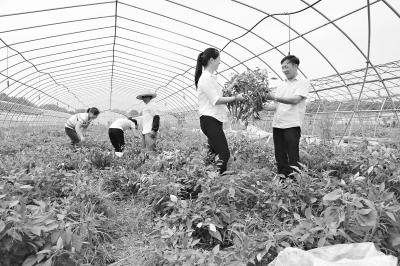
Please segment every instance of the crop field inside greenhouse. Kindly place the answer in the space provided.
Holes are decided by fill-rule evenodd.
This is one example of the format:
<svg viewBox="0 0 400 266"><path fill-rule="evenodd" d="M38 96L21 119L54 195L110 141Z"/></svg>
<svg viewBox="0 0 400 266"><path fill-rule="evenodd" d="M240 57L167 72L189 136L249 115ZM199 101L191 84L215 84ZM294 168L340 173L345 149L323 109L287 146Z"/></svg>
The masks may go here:
<svg viewBox="0 0 400 266"><path fill-rule="evenodd" d="M207 0L195 1L173 0L86 0L56 1L0 0L0 266L318 266L400 266L400 0Z"/></svg>

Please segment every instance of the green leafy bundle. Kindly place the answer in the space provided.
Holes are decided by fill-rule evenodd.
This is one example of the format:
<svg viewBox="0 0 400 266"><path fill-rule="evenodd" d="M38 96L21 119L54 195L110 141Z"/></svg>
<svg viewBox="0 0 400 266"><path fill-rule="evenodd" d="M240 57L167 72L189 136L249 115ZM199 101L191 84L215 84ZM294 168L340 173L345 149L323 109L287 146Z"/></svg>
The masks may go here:
<svg viewBox="0 0 400 266"><path fill-rule="evenodd" d="M247 125L249 119L253 117L255 120L260 118L259 112L263 109L263 103L267 101L266 98L267 95L270 91L268 80L268 74L267 70L258 68L254 71L249 69L241 74L237 74L232 76L230 81L225 84L225 88L223 93L224 97L230 97L242 93L246 95L247 100L243 102L236 102L228 103L227 106L233 118L237 121L241 120L243 122ZM233 80L237 80L237 84L232 89L228 90L229 86L235 81Z"/></svg>

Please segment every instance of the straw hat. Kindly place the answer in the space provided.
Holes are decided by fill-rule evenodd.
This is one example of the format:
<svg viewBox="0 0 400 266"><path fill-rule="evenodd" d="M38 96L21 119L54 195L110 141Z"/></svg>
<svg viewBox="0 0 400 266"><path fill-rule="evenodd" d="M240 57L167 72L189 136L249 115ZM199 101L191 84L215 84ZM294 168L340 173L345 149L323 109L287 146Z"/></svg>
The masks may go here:
<svg viewBox="0 0 400 266"><path fill-rule="evenodd" d="M154 93L152 93L152 91L148 89L144 89L136 98L139 100L142 100L142 97L145 96L150 96L154 99L156 96L156 94Z"/></svg>

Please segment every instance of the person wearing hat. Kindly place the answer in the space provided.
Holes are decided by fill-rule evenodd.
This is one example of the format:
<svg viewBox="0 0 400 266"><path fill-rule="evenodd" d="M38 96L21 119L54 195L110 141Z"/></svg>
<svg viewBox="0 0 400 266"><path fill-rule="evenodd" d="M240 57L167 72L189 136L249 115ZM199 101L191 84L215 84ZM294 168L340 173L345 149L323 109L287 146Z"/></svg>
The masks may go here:
<svg viewBox="0 0 400 266"><path fill-rule="evenodd" d="M88 127L93 120L97 118L100 113L97 107L88 108L86 113L78 113L70 117L65 124L65 131L71 141L71 145L73 149L78 150L81 143L85 140L84 135L86 132Z"/></svg>
<svg viewBox="0 0 400 266"><path fill-rule="evenodd" d="M108 135L109 133L109 137L112 144L115 149L115 155L122 158L125 145L124 132L125 130L129 130L130 129L134 130L134 136L138 138L140 138L140 137L137 132L138 127L137 120L132 118L133 117L127 117L129 118L124 118L118 119L110 125Z"/></svg>
<svg viewBox="0 0 400 266"><path fill-rule="evenodd" d="M142 147L154 153L156 150L156 144L157 132L159 128L160 118L158 114L158 110L157 105L154 100L156 94L147 89L140 94L135 98L143 101L145 105L142 112L142 119L143 117L142 124L143 129L142 132Z"/></svg>

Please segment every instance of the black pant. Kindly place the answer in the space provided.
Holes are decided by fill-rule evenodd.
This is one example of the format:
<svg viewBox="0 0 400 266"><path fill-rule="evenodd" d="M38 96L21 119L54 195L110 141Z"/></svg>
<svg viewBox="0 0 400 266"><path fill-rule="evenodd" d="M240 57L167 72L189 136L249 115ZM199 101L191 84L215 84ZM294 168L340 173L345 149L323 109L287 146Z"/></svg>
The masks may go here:
<svg viewBox="0 0 400 266"><path fill-rule="evenodd" d="M69 137L71 141L71 145L74 146L78 145L80 143L80 139L75 130L65 127L65 131L68 136Z"/></svg>
<svg viewBox="0 0 400 266"><path fill-rule="evenodd" d="M208 139L209 149L209 153L213 155L218 155L219 159L217 163L220 173L225 172L227 168L227 164L230 157L230 153L227 141L222 127L222 123L213 117L209 116L200 116L200 124L202 132L206 135Z"/></svg>
<svg viewBox="0 0 400 266"><path fill-rule="evenodd" d="M301 131L300 127L295 127L291 128L282 129L278 128L273 128L273 137L275 149L275 157L277 162L278 170L278 174L282 174L287 177L295 170L289 166L295 166L299 167L299 144L301 135Z"/></svg>
<svg viewBox="0 0 400 266"><path fill-rule="evenodd" d="M115 152L123 152L125 144L124 139L124 134L123 130L115 128L109 128L109 130L108 134L112 144L115 149Z"/></svg>

